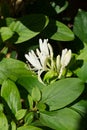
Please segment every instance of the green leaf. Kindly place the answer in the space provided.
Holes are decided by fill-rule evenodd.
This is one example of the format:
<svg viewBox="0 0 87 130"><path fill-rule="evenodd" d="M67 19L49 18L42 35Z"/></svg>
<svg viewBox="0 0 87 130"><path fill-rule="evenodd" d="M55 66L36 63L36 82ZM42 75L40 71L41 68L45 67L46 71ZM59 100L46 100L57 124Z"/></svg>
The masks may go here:
<svg viewBox="0 0 87 130"><path fill-rule="evenodd" d="M15 115L16 119L18 120L22 119L25 115L27 111L26 109L21 109L17 111Z"/></svg>
<svg viewBox="0 0 87 130"><path fill-rule="evenodd" d="M80 100L80 101L71 106L71 108L75 110L83 116L85 116L85 115L87 112L87 100Z"/></svg>
<svg viewBox="0 0 87 130"><path fill-rule="evenodd" d="M65 108L57 111L49 112L40 112L40 122L45 126L47 126L53 129L58 130L78 130L79 128L80 123L79 125L79 123L81 119L81 118L80 114L79 114L73 110L68 108Z"/></svg>
<svg viewBox="0 0 87 130"><path fill-rule="evenodd" d="M41 93L38 87L33 87L31 95L34 101L39 101L41 98Z"/></svg>
<svg viewBox="0 0 87 130"><path fill-rule="evenodd" d="M86 56L87 52L87 45L85 45L85 47L81 50L79 56L78 54L77 60L82 60L87 61L87 54Z"/></svg>
<svg viewBox="0 0 87 130"><path fill-rule="evenodd" d="M42 101L40 102L45 103L49 106L50 110L54 110L62 108L73 102L75 100L80 96L84 89L84 84L80 79L76 78L65 78L67 79L63 79L56 82L50 85L43 89L42 94Z"/></svg>
<svg viewBox="0 0 87 130"><path fill-rule="evenodd" d="M0 104L0 112L3 112L4 108L4 106L1 102Z"/></svg>
<svg viewBox="0 0 87 130"><path fill-rule="evenodd" d="M17 20L14 19L14 20L10 18L8 18L6 19L7 23L7 24L14 33L15 31L18 35L18 37L15 43L16 44L21 43L30 39L34 37L38 34L46 27L48 23L48 19L47 16L46 16L42 14L32 14L30 15L24 16L21 18Z"/></svg>
<svg viewBox="0 0 87 130"><path fill-rule="evenodd" d="M4 113L0 112L0 130L8 130L8 122L6 116L5 117Z"/></svg>
<svg viewBox="0 0 87 130"><path fill-rule="evenodd" d="M31 126L22 126L17 129L18 130L42 130L42 129L37 127Z"/></svg>
<svg viewBox="0 0 87 130"><path fill-rule="evenodd" d="M9 58L7 58L3 59L0 63L0 84L2 84L3 80L7 79L8 78L14 81L15 81L20 77L26 75L30 75L33 73L28 70L30 69L28 69L26 64L18 60L13 59Z"/></svg>
<svg viewBox="0 0 87 130"><path fill-rule="evenodd" d="M33 112L29 112L25 117L24 121L26 125L28 125L33 121L34 117L34 113Z"/></svg>
<svg viewBox="0 0 87 130"><path fill-rule="evenodd" d="M46 105L43 103L39 102L36 107L37 107L39 111L44 111L46 109Z"/></svg>
<svg viewBox="0 0 87 130"><path fill-rule="evenodd" d="M11 130L16 130L16 125L14 121L12 121L11 124Z"/></svg>
<svg viewBox="0 0 87 130"><path fill-rule="evenodd" d="M87 82L87 70L86 72L87 68L87 62L85 61L84 60L82 67L78 68L75 72L79 78L85 82Z"/></svg>
<svg viewBox="0 0 87 130"><path fill-rule="evenodd" d="M39 88L40 90L46 86L44 85L43 84L39 82L38 78L36 76L28 75L30 76L26 75L28 76L23 76L19 78L17 82L21 85L30 93L32 92L33 87L35 87L35 86Z"/></svg>
<svg viewBox="0 0 87 130"><path fill-rule="evenodd" d="M62 7L58 5L60 3L57 4L54 2L51 3L52 6L55 10L57 14L58 14L64 11L68 6L68 1L62 1L61 3L65 2L64 3L62 6Z"/></svg>
<svg viewBox="0 0 87 130"><path fill-rule="evenodd" d="M80 40L87 43L87 28L86 30L87 24L87 12L83 11L80 9L78 12L77 16L75 17L73 30L77 37L79 37Z"/></svg>
<svg viewBox="0 0 87 130"><path fill-rule="evenodd" d="M28 95L28 99L30 110L34 109L33 108L33 100L32 96Z"/></svg>
<svg viewBox="0 0 87 130"><path fill-rule="evenodd" d="M72 31L65 25L62 23L58 21L50 20L49 24L48 25L44 31L43 31L42 35L45 37L46 36L51 39L55 40L64 41L70 41L74 39L74 35Z"/></svg>
<svg viewBox="0 0 87 130"><path fill-rule="evenodd" d="M3 40L3 42L7 40L13 36L13 31L10 31L12 30L8 27L1 27L0 31L2 40Z"/></svg>
<svg viewBox="0 0 87 130"><path fill-rule="evenodd" d="M15 83L10 80L5 80L2 85L1 90L1 95L10 108L13 113L16 114L17 111L21 109L21 101L20 97L19 92L16 85L15 84Z"/></svg>

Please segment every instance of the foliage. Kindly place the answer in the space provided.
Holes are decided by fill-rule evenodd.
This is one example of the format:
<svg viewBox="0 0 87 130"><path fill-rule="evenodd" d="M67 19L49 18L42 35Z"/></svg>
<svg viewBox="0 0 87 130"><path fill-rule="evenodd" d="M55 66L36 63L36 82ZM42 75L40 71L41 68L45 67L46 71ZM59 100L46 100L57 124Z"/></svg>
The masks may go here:
<svg viewBox="0 0 87 130"><path fill-rule="evenodd" d="M5 0L0 2L0 16L1 14L0 23L0 130L61 130L83 130L87 128L86 122L87 114L87 68L87 32L86 28L87 24L87 12L80 9L74 19L73 28L69 28L64 22L63 19L63 15L61 19L58 18L64 11L69 6L67 0L60 0L56 1L52 0L27 0L26 2L17 0L11 1L12 0L6 1ZM38 42L39 38L46 39L48 38L53 47L54 52L54 56L52 60L47 59L48 70L41 72L39 75L38 72L31 69L31 64L27 63L24 55L30 51L35 50L38 46ZM58 75L54 72L55 68L52 70L49 66L51 61L55 66L56 63L56 57L58 54L57 65L58 65L60 58L61 52L64 48L68 48L72 51L72 55L71 60L63 70L61 78L57 78ZM66 59L66 61L68 56L69 58L69 53ZM69 52L68 50L66 54ZM38 81L38 77L40 78Z"/></svg>

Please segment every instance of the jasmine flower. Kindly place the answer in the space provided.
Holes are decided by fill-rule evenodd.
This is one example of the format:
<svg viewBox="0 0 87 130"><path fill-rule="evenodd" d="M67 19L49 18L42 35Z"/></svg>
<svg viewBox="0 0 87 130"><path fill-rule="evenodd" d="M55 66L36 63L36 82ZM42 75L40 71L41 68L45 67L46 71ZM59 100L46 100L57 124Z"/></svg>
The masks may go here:
<svg viewBox="0 0 87 130"><path fill-rule="evenodd" d="M62 50L62 53L61 58L59 54L57 57L56 62L57 70L59 73L58 79L59 78L61 78L61 76L63 72L63 71L65 68L69 63L71 59L71 53L72 53L70 49L68 50L65 48L66 49Z"/></svg>

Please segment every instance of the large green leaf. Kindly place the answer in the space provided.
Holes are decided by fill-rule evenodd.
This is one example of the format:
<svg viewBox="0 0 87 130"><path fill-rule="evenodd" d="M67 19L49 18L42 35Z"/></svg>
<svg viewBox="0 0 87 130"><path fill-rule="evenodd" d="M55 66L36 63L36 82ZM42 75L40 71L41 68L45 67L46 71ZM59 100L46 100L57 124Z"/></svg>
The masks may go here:
<svg viewBox="0 0 87 130"><path fill-rule="evenodd" d="M16 85L15 84L15 83L10 80L5 80L2 85L1 90L1 95L5 101L6 102L13 113L16 114L17 111L21 109L21 101L19 92Z"/></svg>
<svg viewBox="0 0 87 130"><path fill-rule="evenodd" d="M22 126L17 129L18 130L42 130L42 129L37 127L31 126Z"/></svg>
<svg viewBox="0 0 87 130"><path fill-rule="evenodd" d="M38 81L37 77L33 76L23 76L19 78L17 82L21 85L30 93L32 92L33 87L38 87L40 89L44 88L46 86L44 85Z"/></svg>
<svg viewBox="0 0 87 130"><path fill-rule="evenodd" d="M44 31L43 30L42 35L54 40L65 41L70 41L74 39L74 35L72 31L65 25L62 23L58 21L50 20L49 24L48 25Z"/></svg>
<svg viewBox="0 0 87 130"><path fill-rule="evenodd" d="M67 105L71 103L80 96L84 89L84 85L82 81L80 79L76 78L65 78L67 79L63 79L56 82L50 85L43 89L42 94L42 98L41 102L45 103L49 106L50 110L54 110L59 109L66 106Z"/></svg>
<svg viewBox="0 0 87 130"><path fill-rule="evenodd" d="M49 112L41 112L40 115L40 122L45 126L47 126L53 129L58 130L78 130L80 124L79 123L79 122L81 118L81 117L78 113L73 110L68 108L65 108L57 111Z"/></svg>
<svg viewBox="0 0 87 130"><path fill-rule="evenodd" d="M17 20L9 18L6 19L7 24L14 33L15 31L18 35L17 40L15 41L16 45L17 43L21 43L30 39L34 37L38 34L46 27L48 23L48 19L47 16L46 16L42 14L33 14L25 16L24 16L21 18Z"/></svg>
<svg viewBox="0 0 87 130"><path fill-rule="evenodd" d="M32 74L27 67L28 66L24 63L18 60L13 59L9 58L5 59L7 58L3 59L0 63L0 84L2 84L3 80L8 79L6 78L10 78L12 80L16 81L18 78L19 77L26 75L32 75Z"/></svg>
<svg viewBox="0 0 87 130"><path fill-rule="evenodd" d="M0 112L0 130L8 130L8 122L5 115L3 114L5 113Z"/></svg>
<svg viewBox="0 0 87 130"><path fill-rule="evenodd" d="M87 43L87 28L86 30L87 24L87 12L83 11L80 9L78 12L77 16L75 17L74 26L73 28L74 32L76 35L77 36L81 39L79 40L83 40L82 41Z"/></svg>

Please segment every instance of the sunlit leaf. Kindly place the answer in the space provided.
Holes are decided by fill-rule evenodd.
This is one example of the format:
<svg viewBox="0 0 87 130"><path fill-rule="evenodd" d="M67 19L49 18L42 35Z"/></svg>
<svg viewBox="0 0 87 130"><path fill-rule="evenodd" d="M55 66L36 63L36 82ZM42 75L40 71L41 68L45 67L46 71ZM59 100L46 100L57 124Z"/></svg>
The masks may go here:
<svg viewBox="0 0 87 130"><path fill-rule="evenodd" d="M15 115L17 111L21 109L21 101L19 92L16 85L15 84L15 83L10 80L5 80L2 85L1 91L1 95L11 110Z"/></svg>
<svg viewBox="0 0 87 130"><path fill-rule="evenodd" d="M16 119L18 120L22 119L25 115L27 111L26 109L21 109L17 111L15 115Z"/></svg>
<svg viewBox="0 0 87 130"><path fill-rule="evenodd" d="M18 130L42 130L42 129L37 127L31 126L22 126L17 129Z"/></svg>
<svg viewBox="0 0 87 130"><path fill-rule="evenodd" d="M80 79L76 78L65 78L67 79L63 79L56 82L50 85L43 89L42 94L42 100L41 102L45 103L49 106L50 110L54 110L59 109L66 106L71 103L75 100L80 96L84 89L84 84Z"/></svg>
<svg viewBox="0 0 87 130"><path fill-rule="evenodd" d="M0 63L0 85L3 81L4 80L8 78L10 78L12 80L16 81L18 78L19 77L26 75L31 75L32 74L29 70L26 64L18 60L13 59L9 58L5 59L3 59Z"/></svg>
<svg viewBox="0 0 87 130"><path fill-rule="evenodd" d="M15 42L16 44L21 43L30 39L34 37L42 31L47 25L49 20L48 21L48 17L42 14L32 14L30 15L24 16L21 18L17 20L14 19L14 20L10 18L8 18L6 19L7 23L7 24L12 31L17 33L19 35L16 37L17 39Z"/></svg>
<svg viewBox="0 0 87 130"><path fill-rule="evenodd" d="M14 33L13 32L9 27L1 27L0 31L1 37L3 41L3 42L7 40L12 37Z"/></svg>
<svg viewBox="0 0 87 130"><path fill-rule="evenodd" d="M65 41L70 41L74 39L74 33L68 28L70 27L68 27L62 23L58 21L50 20L49 24L48 25L44 31L43 30L42 35L45 36L43 37L48 36L46 37L54 40Z"/></svg>
<svg viewBox="0 0 87 130"><path fill-rule="evenodd" d="M31 95L34 101L39 101L41 97L41 93L38 87L34 86L36 87L33 87Z"/></svg>
<svg viewBox="0 0 87 130"><path fill-rule="evenodd" d="M32 112L30 112L25 116L24 120L25 124L29 125L33 120L34 118L34 113Z"/></svg>
<svg viewBox="0 0 87 130"><path fill-rule="evenodd" d="M6 116L5 117L4 113L0 112L0 130L8 130L8 122Z"/></svg>
<svg viewBox="0 0 87 130"><path fill-rule="evenodd" d="M11 125L12 130L16 130L16 125L14 121L13 122L12 120Z"/></svg>

